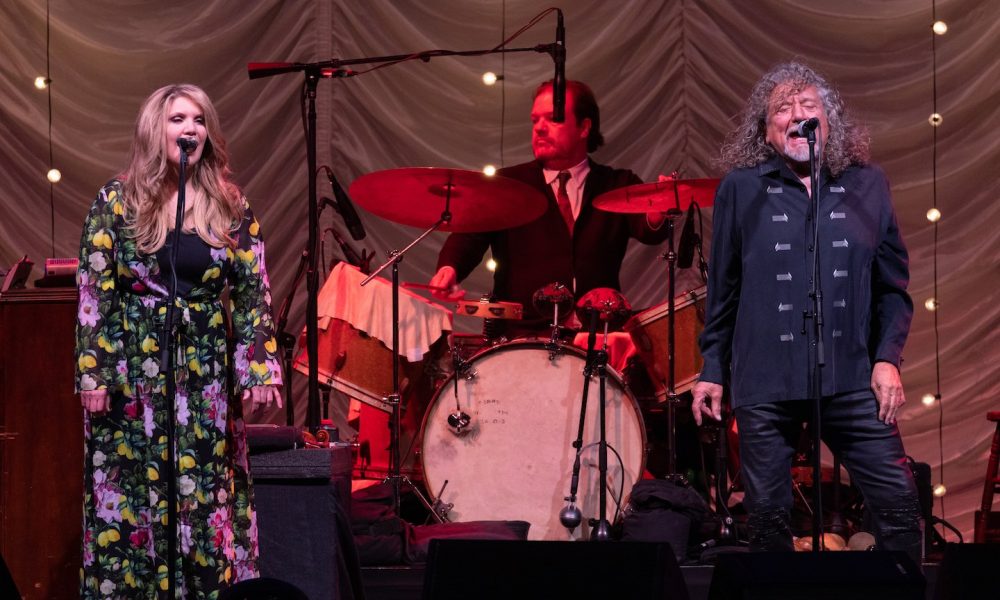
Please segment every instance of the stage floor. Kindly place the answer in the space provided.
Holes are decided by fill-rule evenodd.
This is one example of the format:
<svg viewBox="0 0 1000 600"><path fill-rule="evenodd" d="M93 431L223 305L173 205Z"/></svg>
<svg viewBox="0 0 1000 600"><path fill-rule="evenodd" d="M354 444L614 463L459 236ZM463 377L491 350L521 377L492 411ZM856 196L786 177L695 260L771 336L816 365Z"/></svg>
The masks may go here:
<svg viewBox="0 0 1000 600"><path fill-rule="evenodd" d="M407 566L361 567L362 576L367 600L421 600L425 570L423 565ZM713 565L692 565L679 567L689 594L689 600L707 600L713 572ZM925 595L926 600L934 600L935 590L939 563L924 563L923 568L927 583ZM470 599L475 597L474 591L470 590Z"/></svg>

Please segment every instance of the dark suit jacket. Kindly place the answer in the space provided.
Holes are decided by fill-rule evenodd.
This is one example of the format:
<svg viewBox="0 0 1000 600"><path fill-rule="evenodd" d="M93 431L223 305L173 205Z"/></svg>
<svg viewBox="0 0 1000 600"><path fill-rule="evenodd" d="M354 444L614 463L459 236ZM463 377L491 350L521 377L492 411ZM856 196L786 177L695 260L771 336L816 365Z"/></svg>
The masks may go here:
<svg viewBox="0 0 1000 600"><path fill-rule="evenodd" d="M499 170L497 174L527 183L543 192L548 204L546 211L540 218L519 227L494 232L465 234L455 233L448 238L439 256L438 267L449 266L455 267L459 281L465 279L480 263L488 247L498 264L494 277L494 293L497 300L519 302L524 306L524 327L543 328L552 315L540 315L532 305L532 293L550 283L559 282L569 286L576 280L576 298L595 288L604 287L620 290L619 272L630 237L651 245L666 239L667 227L651 230L643 214L624 215L597 210L592 205L594 198L607 191L642 182L633 172L591 162L584 188L581 210L571 237L562 217L550 186L546 184L540 163L534 161Z"/></svg>

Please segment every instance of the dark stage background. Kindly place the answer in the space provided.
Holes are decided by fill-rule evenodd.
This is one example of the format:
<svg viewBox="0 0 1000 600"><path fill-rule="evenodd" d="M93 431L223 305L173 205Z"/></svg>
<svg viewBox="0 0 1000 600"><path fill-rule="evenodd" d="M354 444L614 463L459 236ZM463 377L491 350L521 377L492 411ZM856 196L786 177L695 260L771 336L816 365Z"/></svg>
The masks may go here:
<svg viewBox="0 0 1000 600"><path fill-rule="evenodd" d="M829 76L872 132L874 157L888 171L912 260L912 292L917 308L903 372L909 401L900 423L910 454L934 467L933 482L940 482L939 406L923 406L921 395L935 392L935 339L932 315L922 305L933 293L933 228L924 215L933 202L932 0L764 0L752 2L695 0L612 2L577 0L565 3L569 77L590 82L602 105L607 146L596 153L596 160L632 168L646 180L678 168L684 177L719 176L711 162L757 76L776 62L797 56ZM498 0L443 0L432 2L297 0L155 2L51 0L52 152L64 179L54 187L55 256L75 256L82 221L97 189L124 164L139 102L160 85L188 80L205 88L218 105L238 177L265 228L274 301L285 298L306 235L306 171L297 74L249 82L245 65L251 61L300 61L401 53L436 48L463 50L488 47L500 42L504 4ZM938 131L936 200L944 216L938 228L938 286L946 517L971 538L972 515L979 498L991 430L984 417L1000 395L998 268L1000 136L1000 4L991 0L938 1L936 11L950 29L936 39L938 110L945 118ZM552 61L542 54L411 62L349 80L323 81L319 87L319 163L331 165L345 185L363 173L406 166L446 166L476 169L487 163L512 165L530 157L528 115L534 85L552 76ZM41 0L4 0L0 7L0 260L5 266L26 253L40 265L51 252L46 93L31 84L46 68L46 4ZM637 308L666 300L658 248L635 247L624 269L625 292ZM369 234L362 246L379 251L401 247L419 232L361 212ZM443 235L434 235L403 262L402 279L423 282L431 276ZM509 35L550 3L506 1L506 30ZM553 41L554 15L515 42L518 47ZM485 87L479 77L486 69L504 73L504 86ZM296 330L304 325L304 285L291 316ZM465 287L476 292L488 289L489 275L482 269ZM323 221L349 237L340 220ZM679 290L695 280L687 273Z"/></svg>

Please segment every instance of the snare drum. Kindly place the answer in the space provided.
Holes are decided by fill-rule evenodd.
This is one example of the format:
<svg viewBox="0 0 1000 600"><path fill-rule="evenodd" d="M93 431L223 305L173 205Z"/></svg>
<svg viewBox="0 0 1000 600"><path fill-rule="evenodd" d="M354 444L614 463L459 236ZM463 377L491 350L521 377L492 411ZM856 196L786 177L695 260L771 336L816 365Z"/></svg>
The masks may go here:
<svg viewBox="0 0 1000 600"><path fill-rule="evenodd" d="M585 352L572 346L560 346L551 352L543 341L517 340L483 350L472 358L458 378L457 408L471 416L471 424L459 435L449 427L448 416L456 412L455 373L438 390L423 418L422 461L427 490L446 504L454 504L448 518L457 521L484 520L520 520L530 522L529 538L539 540L570 540L590 537L589 518L599 517L598 436L599 377L590 377L577 503L583 514L583 524L571 534L559 522L559 511L566 505L575 453L572 443L577 438L584 380ZM645 431L637 404L613 368L606 369L606 437L608 441L608 520L615 519L615 499L621 502L644 471Z"/></svg>

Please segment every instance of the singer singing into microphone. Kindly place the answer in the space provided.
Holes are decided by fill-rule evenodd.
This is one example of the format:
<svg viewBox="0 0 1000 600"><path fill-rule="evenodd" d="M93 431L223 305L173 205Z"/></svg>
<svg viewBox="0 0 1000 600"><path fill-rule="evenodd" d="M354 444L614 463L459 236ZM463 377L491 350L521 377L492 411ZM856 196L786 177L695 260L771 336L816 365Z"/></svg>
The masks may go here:
<svg viewBox="0 0 1000 600"><path fill-rule="evenodd" d="M231 180L226 147L214 106L201 88L183 84L162 87L145 100L139 113L127 168L99 191L83 226L78 277L79 297L76 351L76 385L84 409L85 455L82 598L165 598L169 577L173 577L178 598L208 598L237 581L257 577L257 529L250 494L241 397L257 408L282 403L278 390L281 380L271 315L269 287L261 229L242 193ZM175 419L178 564L167 565L167 457L166 420ZM175 311L178 358L174 372L164 372L162 325L167 310ZM174 231L181 152L188 154L185 212L182 231ZM177 244L177 299L174 306L165 306L171 277L168 249ZM167 414L166 378L176 379L176 414ZM229 288L229 311L221 302L224 289ZM234 339L226 338L228 322Z"/></svg>
<svg viewBox="0 0 1000 600"><path fill-rule="evenodd" d="M722 150L722 162L730 170L719 186L715 202L705 326L699 343L705 364L693 392L694 419L720 418L723 388L728 386L739 430L741 476L745 486L751 550L792 550L792 460L803 421L811 419L809 352L816 344L814 328L803 321L811 310L810 281L818 252L825 358L820 377L823 441L838 455L863 495L872 516L879 549L907 551L919 564L921 546L920 505L897 425L898 412L905 400L899 369L912 315L912 301L906 290L909 278L908 258L891 200L890 187L883 170L870 163L868 134L852 121L837 91L814 70L796 62L776 66L757 82L743 112L742 121ZM814 245L808 136L813 131L820 165L817 173L818 243Z"/></svg>
<svg viewBox="0 0 1000 600"><path fill-rule="evenodd" d="M498 300L522 303L525 319L507 324L507 337L538 335L550 325L551 315L540 315L533 306L532 296L535 291L553 282L559 282L573 290L576 298L595 288L604 287L620 290L619 272L630 238L655 245L666 239L667 231L660 213L625 215L596 210L591 204L594 198L607 191L642 182L632 171L599 164L588 156L604 143L599 107L591 89L584 82L566 81L565 114L564 122L554 122L553 111L555 99L552 80L537 87L531 112L533 161L499 170L498 174L528 183L544 193L549 204L546 212L533 222L516 228L487 233L451 234L439 255L438 270L429 284L448 290L434 293L439 299L452 300L463 297L464 292L456 285L478 266L488 247L497 263L493 292Z"/></svg>

